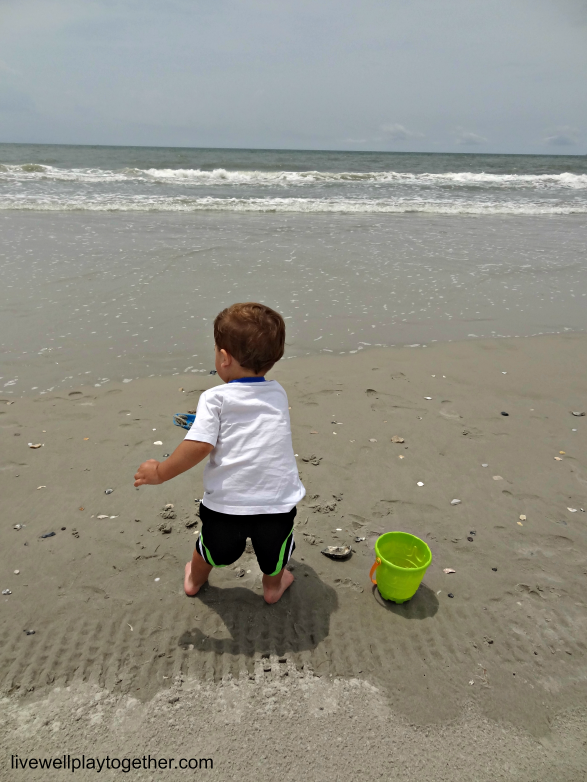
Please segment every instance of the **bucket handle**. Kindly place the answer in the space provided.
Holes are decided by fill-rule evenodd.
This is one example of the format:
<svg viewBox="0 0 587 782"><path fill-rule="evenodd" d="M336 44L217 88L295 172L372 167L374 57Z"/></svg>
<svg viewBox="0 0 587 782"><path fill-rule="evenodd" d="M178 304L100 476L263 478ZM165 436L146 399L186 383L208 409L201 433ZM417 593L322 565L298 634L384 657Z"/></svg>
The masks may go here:
<svg viewBox="0 0 587 782"><path fill-rule="evenodd" d="M378 567L382 562L380 558L378 557L377 556L375 562L371 568L369 575L370 579L371 580L373 584L377 585L377 580L373 577L375 572Z"/></svg>

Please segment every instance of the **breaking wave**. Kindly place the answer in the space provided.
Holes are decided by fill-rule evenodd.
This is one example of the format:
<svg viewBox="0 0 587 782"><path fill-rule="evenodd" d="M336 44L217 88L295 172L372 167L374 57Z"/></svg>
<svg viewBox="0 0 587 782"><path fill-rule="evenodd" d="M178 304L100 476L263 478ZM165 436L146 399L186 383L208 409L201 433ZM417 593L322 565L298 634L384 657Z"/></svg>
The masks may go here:
<svg viewBox="0 0 587 782"><path fill-rule="evenodd" d="M128 183L137 182L200 186L228 185L269 186L297 186L327 184L361 183L386 185L494 188L509 189L532 188L540 190L555 188L578 190L587 189L587 174L560 173L556 174L493 174L466 172L432 173L406 173L390 171L358 172L282 171L237 171L220 168L211 170L193 169L150 168L146 169L132 168L113 170L94 168L75 168L69 169L37 164L0 165L0 182L48 181L82 183Z"/></svg>

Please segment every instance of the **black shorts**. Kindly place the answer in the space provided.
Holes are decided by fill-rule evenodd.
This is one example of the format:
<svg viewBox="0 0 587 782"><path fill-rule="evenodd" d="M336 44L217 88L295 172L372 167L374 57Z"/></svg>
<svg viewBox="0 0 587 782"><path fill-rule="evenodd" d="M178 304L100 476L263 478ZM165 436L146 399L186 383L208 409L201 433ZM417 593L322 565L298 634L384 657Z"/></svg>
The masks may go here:
<svg viewBox="0 0 587 782"><path fill-rule="evenodd" d="M267 575L277 575L288 562L295 548L293 528L296 511L295 506L289 513L271 514L241 515L226 514L211 510L200 503L200 517L202 521L201 533L196 544L197 550L209 565L216 567L224 567L232 564L241 557L245 549L247 537L251 540L260 569Z"/></svg>

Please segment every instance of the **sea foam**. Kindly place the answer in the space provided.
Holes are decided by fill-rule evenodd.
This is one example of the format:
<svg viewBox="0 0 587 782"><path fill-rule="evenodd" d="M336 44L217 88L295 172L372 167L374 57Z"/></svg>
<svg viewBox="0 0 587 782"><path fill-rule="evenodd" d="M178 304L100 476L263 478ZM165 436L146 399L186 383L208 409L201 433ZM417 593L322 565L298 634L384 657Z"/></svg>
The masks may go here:
<svg viewBox="0 0 587 782"><path fill-rule="evenodd" d="M0 210L14 210L116 212L189 212L212 211L218 212L295 213L337 213L360 214L376 213L399 214L414 213L456 215L561 215L587 214L587 200L576 200L572 202L533 202L526 200L515 201L446 199L436 200L401 198L396 199L294 198L217 198L209 196L198 198L135 195L126 197L116 194L94 194L86 196L79 194L61 197L53 194L14 196L0 195Z"/></svg>
<svg viewBox="0 0 587 782"><path fill-rule="evenodd" d="M481 172L409 173L390 171L356 172L284 171L229 170L220 168L210 170L194 169L151 168L147 169L127 168L116 170L93 168L60 168L48 165L25 164L21 165L0 165L0 182L43 181L92 183L139 182L159 182L169 184L201 186L227 185L270 186L299 186L321 184L365 184L450 187L505 188L535 188L540 190L554 188L581 190L587 188L587 174L575 174L568 172L556 174L490 174Z"/></svg>

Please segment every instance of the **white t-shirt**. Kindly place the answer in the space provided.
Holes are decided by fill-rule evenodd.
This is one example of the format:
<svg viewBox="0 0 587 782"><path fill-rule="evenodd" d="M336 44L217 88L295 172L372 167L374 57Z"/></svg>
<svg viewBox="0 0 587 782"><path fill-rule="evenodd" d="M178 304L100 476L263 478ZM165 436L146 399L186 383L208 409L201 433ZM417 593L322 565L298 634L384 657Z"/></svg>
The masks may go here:
<svg viewBox="0 0 587 782"><path fill-rule="evenodd" d="M213 511L238 515L287 513L305 496L305 489L300 480L293 450L287 395L282 386L276 381L254 381L242 379L206 390L200 396L195 420L185 439L206 442L214 446L204 470L204 505Z"/></svg>

